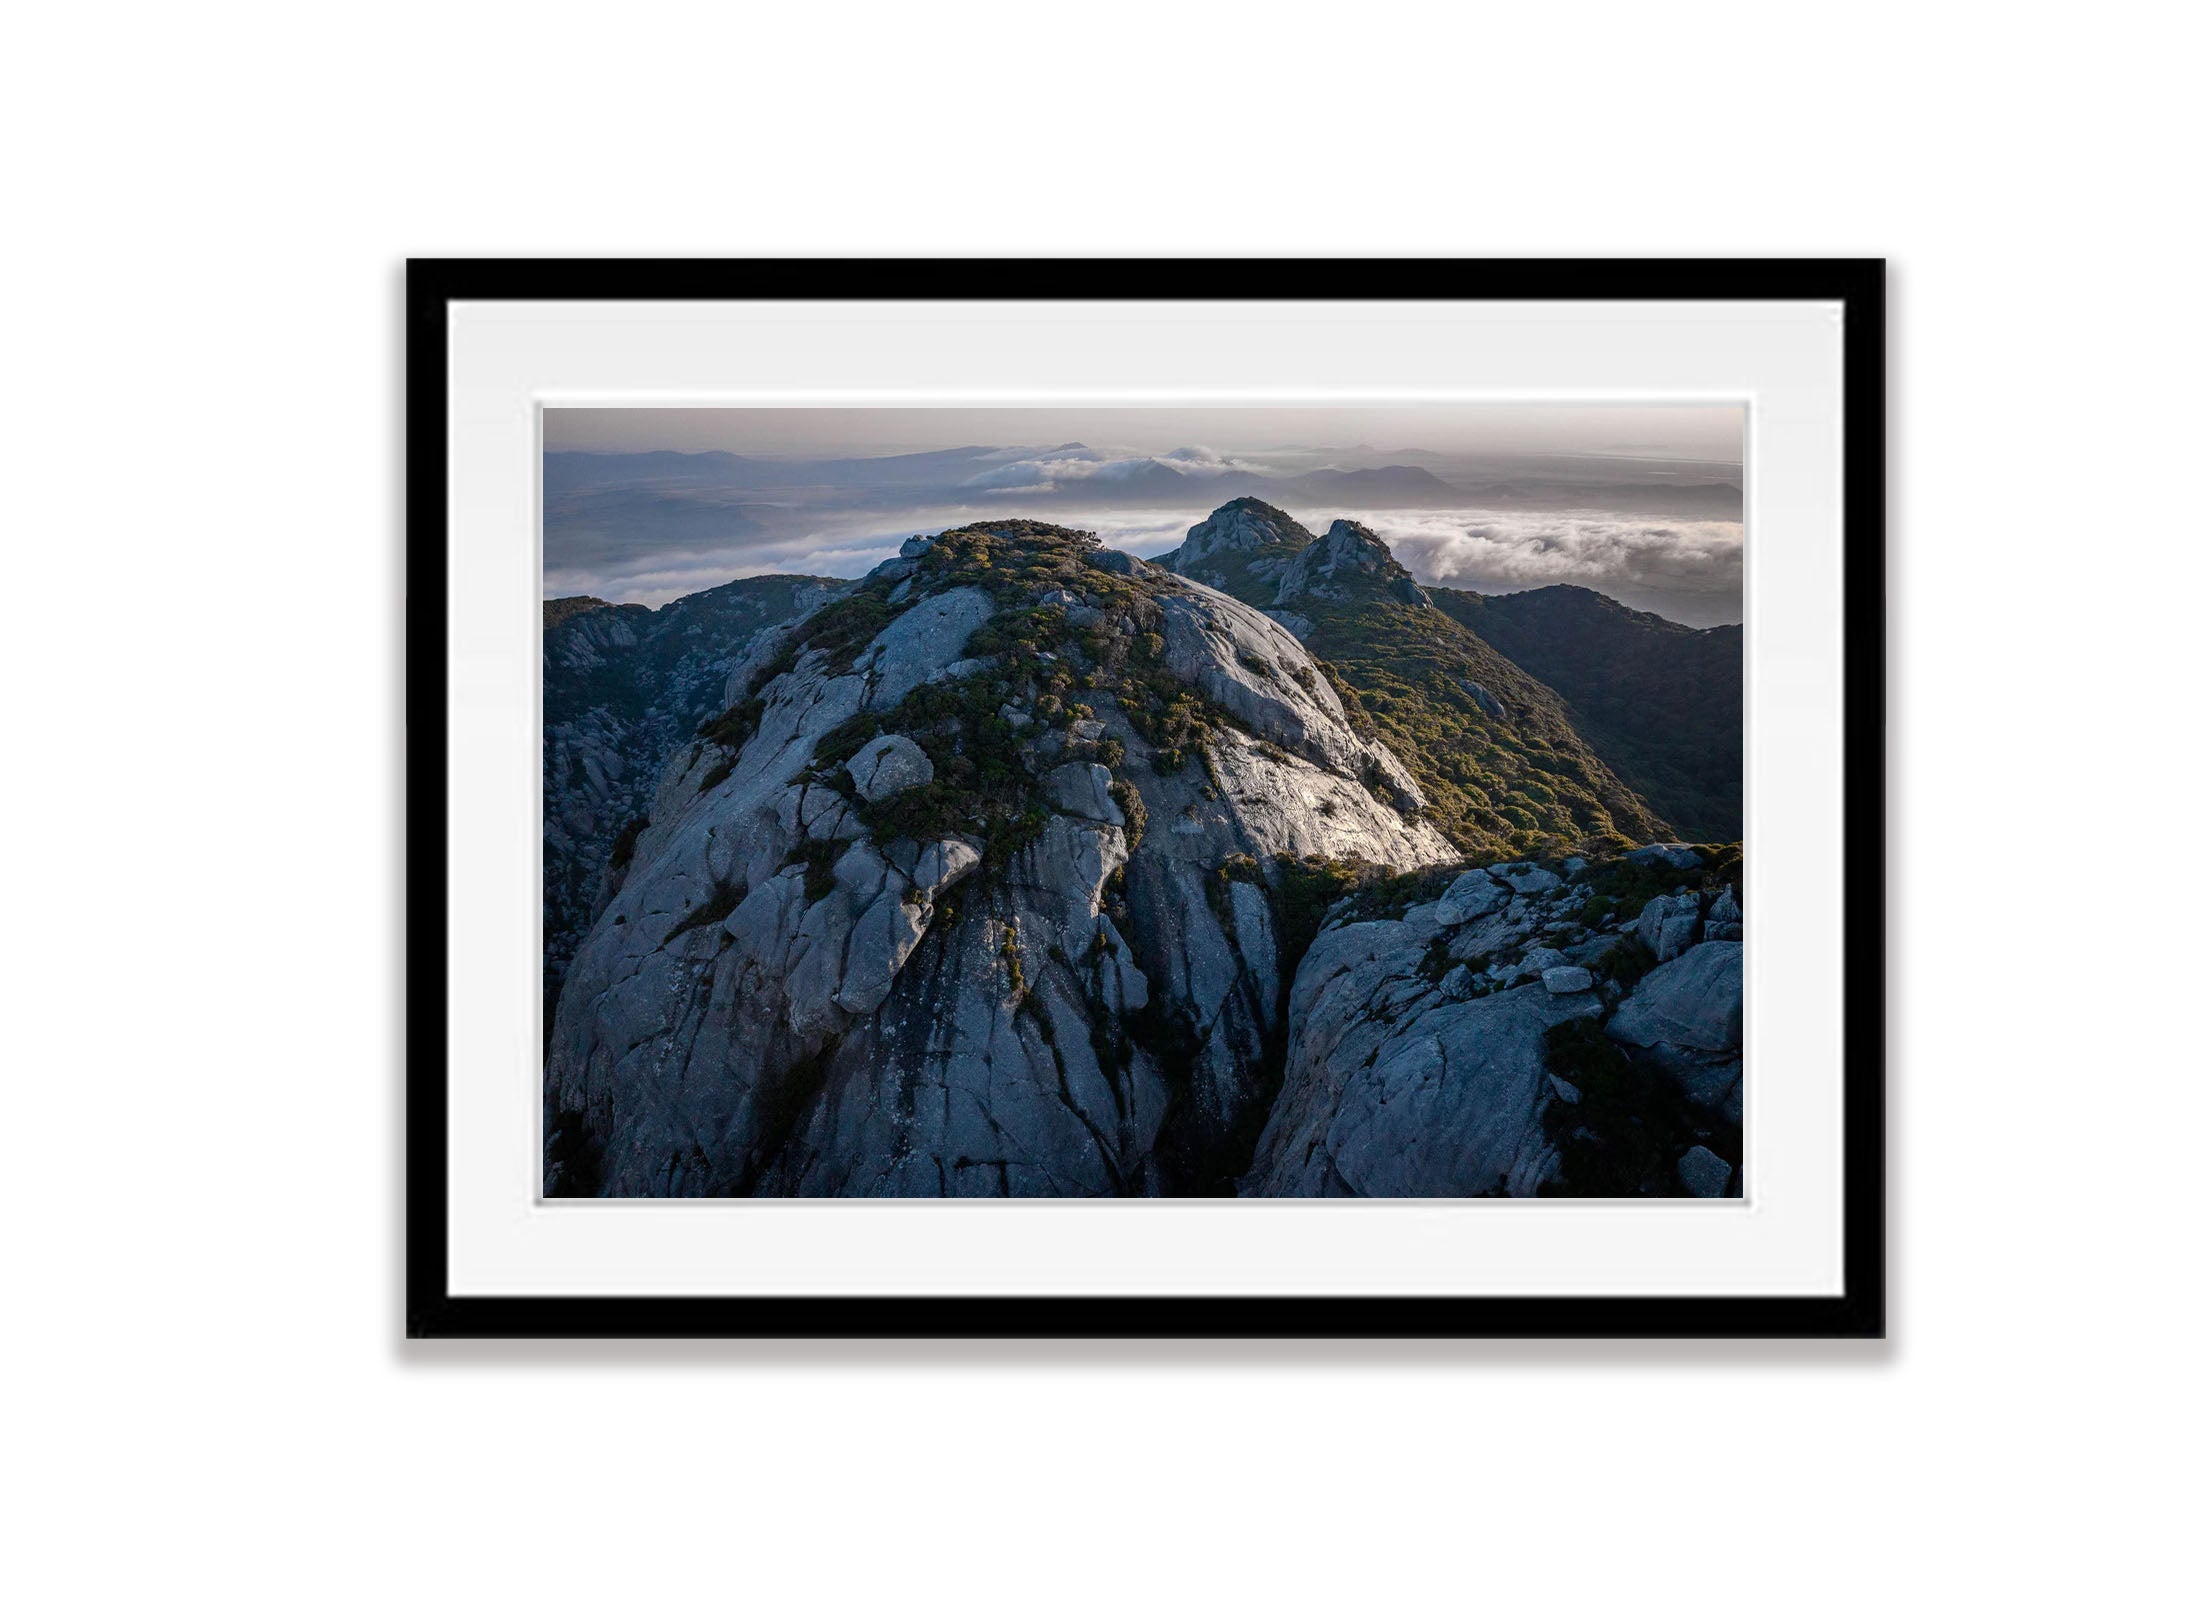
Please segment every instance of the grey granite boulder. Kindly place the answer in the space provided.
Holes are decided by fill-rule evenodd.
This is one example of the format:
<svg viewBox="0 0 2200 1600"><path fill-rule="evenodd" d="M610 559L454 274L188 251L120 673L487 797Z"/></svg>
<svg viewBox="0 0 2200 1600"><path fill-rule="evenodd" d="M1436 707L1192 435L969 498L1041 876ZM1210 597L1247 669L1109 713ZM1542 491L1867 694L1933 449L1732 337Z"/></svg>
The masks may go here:
<svg viewBox="0 0 2200 1600"><path fill-rule="evenodd" d="M1556 996L1586 992L1594 987L1594 975L1585 968L1577 966L1553 966L1542 971L1542 979L1547 990Z"/></svg>
<svg viewBox="0 0 2200 1600"><path fill-rule="evenodd" d="M1088 563L1101 570L1128 577L1140 577L1151 576L1154 570L1145 562L1126 552L1109 549L1099 551L1085 557Z"/></svg>
<svg viewBox="0 0 2200 1600"><path fill-rule="evenodd" d="M915 863L913 880L918 888L927 893L940 892L960 881L976 868L981 858L980 850L966 841L956 837L925 844Z"/></svg>
<svg viewBox="0 0 2200 1600"><path fill-rule="evenodd" d="M1704 1146L1696 1145L1690 1147L1679 1160L1677 1170L1681 1185L1690 1195L1700 1198L1715 1198L1724 1196L1732 1171L1732 1165Z"/></svg>
<svg viewBox="0 0 2200 1600"><path fill-rule="evenodd" d="M1506 883L1518 894L1546 894L1561 888L1564 884L1558 876L1531 862L1516 862L1494 866L1488 869L1492 876Z"/></svg>
<svg viewBox="0 0 2200 1600"><path fill-rule="evenodd" d="M1512 890L1486 870L1477 868L1461 873L1436 903L1436 920L1447 926L1463 925L1500 908L1511 898Z"/></svg>
<svg viewBox="0 0 2200 1600"><path fill-rule="evenodd" d="M934 770L930 760L915 742L902 735L882 734L869 741L848 760L848 769L859 795L867 802L878 802L896 793L933 782Z"/></svg>
<svg viewBox="0 0 2200 1600"><path fill-rule="evenodd" d="M1123 814L1110 793L1112 774L1106 766L1090 762L1070 762L1048 773L1043 783L1043 792L1049 804L1066 814L1120 827L1124 822Z"/></svg>
<svg viewBox="0 0 2200 1600"><path fill-rule="evenodd" d="M1654 897L1644 908L1636 924L1636 935L1661 963L1673 960L1697 941L1698 923L1698 896L1693 893Z"/></svg>
<svg viewBox="0 0 2200 1600"><path fill-rule="evenodd" d="M884 1001L895 977L923 935L929 922L925 912L898 893L878 893L849 935L836 1002L842 1010L854 1016L869 1015Z"/></svg>
<svg viewBox="0 0 2200 1600"><path fill-rule="evenodd" d="M1609 1036L1643 1051L1686 1084L1691 1096L1714 1106L1735 1084L1742 1045L1742 946L1738 944L1701 944L1648 974L1605 1025Z"/></svg>

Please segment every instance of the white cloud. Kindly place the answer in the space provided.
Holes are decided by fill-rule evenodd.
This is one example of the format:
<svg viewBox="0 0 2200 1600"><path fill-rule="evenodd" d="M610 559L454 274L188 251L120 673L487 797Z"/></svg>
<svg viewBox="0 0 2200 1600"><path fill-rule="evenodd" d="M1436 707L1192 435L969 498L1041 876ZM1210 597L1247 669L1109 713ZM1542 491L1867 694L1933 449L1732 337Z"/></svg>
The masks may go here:
<svg viewBox="0 0 2200 1600"><path fill-rule="evenodd" d="M1316 529L1325 529L1331 516L1351 517L1371 527L1415 576L1430 583L1498 594L1565 582L1598 590L1626 603L1700 627L1739 620L1745 534L1741 522L1616 515L1449 510L1381 513L1327 512L1303 520Z"/></svg>
<svg viewBox="0 0 2200 1600"><path fill-rule="evenodd" d="M1049 486L1058 482L1088 480L1101 483L1131 479L1158 466L1193 480L1236 472L1259 472L1263 470L1252 462L1224 456L1204 446L1182 447L1160 457L1138 454L1104 455L1088 448L1032 454L972 476L961 487L978 491Z"/></svg>
<svg viewBox="0 0 2200 1600"><path fill-rule="evenodd" d="M1496 593L1560 583L1578 584L1694 626L1739 621L1744 542L1739 522L1553 512L1470 510L1371 512L1356 507L1299 512L1299 519L1318 534L1337 516L1361 521L1378 533L1407 568L1425 582ZM1109 546L1149 557L1178 547L1197 513L1100 504L1050 505L1058 478L1034 471L1027 482L992 485L959 501L881 514L858 506L822 510L748 507L753 522L725 540L703 544L638 537L627 546L599 541L549 565L548 594L592 593L611 600L658 604L732 579L769 573L810 573L854 578L895 553L904 537L982 519L1030 515L1091 530ZM1083 470L1146 461L1148 457L1119 457L1108 463L1081 463Z"/></svg>

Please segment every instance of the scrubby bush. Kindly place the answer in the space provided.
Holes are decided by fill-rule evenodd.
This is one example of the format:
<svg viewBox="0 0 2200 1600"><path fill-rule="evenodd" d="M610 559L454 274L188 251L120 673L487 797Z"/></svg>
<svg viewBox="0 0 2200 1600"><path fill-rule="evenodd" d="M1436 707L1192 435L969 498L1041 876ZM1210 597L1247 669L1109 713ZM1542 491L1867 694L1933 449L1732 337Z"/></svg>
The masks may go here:
<svg viewBox="0 0 2200 1600"><path fill-rule="evenodd" d="M850 840L821 840L805 838L790 855L788 864L801 864L804 868L804 889L806 899L813 904L831 893L835 883L834 866L851 845Z"/></svg>
<svg viewBox="0 0 2200 1600"><path fill-rule="evenodd" d="M1740 1133L1715 1115L1691 1106L1671 1077L1653 1066L1636 1063L1605 1033L1600 1019L1591 1017L1564 1023L1545 1036L1547 1070L1580 1092L1576 1104L1555 1097L1545 1110L1544 1134L1561 1153L1562 1175L1541 1188L1544 1196L1623 1197L1679 1194L1676 1169L1681 1154L1699 1142L1738 1168L1742 1156Z"/></svg>
<svg viewBox="0 0 2200 1600"><path fill-rule="evenodd" d="M747 894L747 886L744 880L735 879L717 884L703 903L694 908L667 933L663 945L682 934L721 921L740 906Z"/></svg>
<svg viewBox="0 0 2200 1600"><path fill-rule="evenodd" d="M1135 785L1122 781L1111 784L1110 794L1126 820L1124 829L1127 848L1133 852L1137 849L1145 834L1149 819L1148 809Z"/></svg>
<svg viewBox="0 0 2200 1600"><path fill-rule="evenodd" d="M615 871L623 870L631 863L639 837L646 827L649 819L645 816L637 815L630 818L615 837L609 855L610 866Z"/></svg>

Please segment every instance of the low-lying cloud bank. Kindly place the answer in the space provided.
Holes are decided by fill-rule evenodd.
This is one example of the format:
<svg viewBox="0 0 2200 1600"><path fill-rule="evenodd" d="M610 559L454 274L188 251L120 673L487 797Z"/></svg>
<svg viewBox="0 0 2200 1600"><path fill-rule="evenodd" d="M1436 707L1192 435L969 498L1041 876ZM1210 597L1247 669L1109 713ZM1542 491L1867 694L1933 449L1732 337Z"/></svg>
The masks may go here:
<svg viewBox="0 0 2200 1600"><path fill-rule="evenodd" d="M1564 582L1596 589L1628 605L1700 627L1741 621L1744 538L1739 522L1463 508L1439 511L1369 512L1349 508L1291 509L1317 535L1339 516L1361 521L1385 539L1403 564L1423 582L1498 594ZM545 568L546 595L585 594L653 606L739 578L779 572L855 577L896 553L904 538L979 519L1031 514L1088 528L1113 547L1149 557L1174 549L1204 512L1082 508L1072 517L1046 505L1042 491L1029 506L989 494L980 502L917 508L889 517L749 503L725 520L723 538L713 538L691 521L653 527L647 517L626 521L615 536L563 540L572 557Z"/></svg>
<svg viewBox="0 0 2200 1600"><path fill-rule="evenodd" d="M1384 538L1400 561L1423 582L1498 594L1564 582L1599 590L1628 605L1700 627L1741 621L1744 532L1740 522L1470 510L1376 514L1357 517Z"/></svg>

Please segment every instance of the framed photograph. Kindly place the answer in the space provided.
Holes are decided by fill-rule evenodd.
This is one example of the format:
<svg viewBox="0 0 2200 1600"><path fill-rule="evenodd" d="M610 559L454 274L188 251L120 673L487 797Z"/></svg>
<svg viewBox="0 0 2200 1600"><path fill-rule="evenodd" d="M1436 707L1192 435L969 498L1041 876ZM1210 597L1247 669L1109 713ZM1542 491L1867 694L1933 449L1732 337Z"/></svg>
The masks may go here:
<svg viewBox="0 0 2200 1600"><path fill-rule="evenodd" d="M1884 273L1881 261L478 261L414 261L408 270L408 1329L414 1336L1878 1336L1884 1332L1883 850Z"/></svg>

